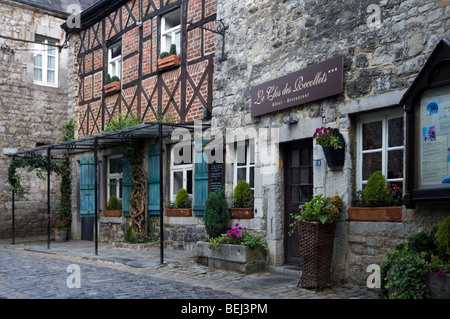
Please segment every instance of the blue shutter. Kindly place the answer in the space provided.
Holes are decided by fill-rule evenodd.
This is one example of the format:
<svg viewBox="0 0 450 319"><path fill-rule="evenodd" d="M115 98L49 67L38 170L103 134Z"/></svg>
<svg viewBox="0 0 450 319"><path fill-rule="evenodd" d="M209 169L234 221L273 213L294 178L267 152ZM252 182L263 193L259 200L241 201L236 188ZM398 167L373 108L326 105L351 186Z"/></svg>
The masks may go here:
<svg viewBox="0 0 450 319"><path fill-rule="evenodd" d="M159 145L154 145L149 147L148 157L149 159L149 174L147 182L148 182L148 209L149 215L160 215L160 174L160 160Z"/></svg>
<svg viewBox="0 0 450 319"><path fill-rule="evenodd" d="M206 200L208 196L208 164L203 157L202 147L203 141L202 139L198 139L195 143L195 150L194 157L195 155L194 176L194 198L193 209L195 216L204 216L205 206Z"/></svg>
<svg viewBox="0 0 450 319"><path fill-rule="evenodd" d="M130 216L129 205L129 197L131 193L132 187L132 176L130 164L128 160L124 160L123 165L123 169L122 190L122 206L123 216L129 217Z"/></svg>
<svg viewBox="0 0 450 319"><path fill-rule="evenodd" d="M80 213L81 217L85 217L94 216L95 210L95 163L93 157L82 157L80 160Z"/></svg>

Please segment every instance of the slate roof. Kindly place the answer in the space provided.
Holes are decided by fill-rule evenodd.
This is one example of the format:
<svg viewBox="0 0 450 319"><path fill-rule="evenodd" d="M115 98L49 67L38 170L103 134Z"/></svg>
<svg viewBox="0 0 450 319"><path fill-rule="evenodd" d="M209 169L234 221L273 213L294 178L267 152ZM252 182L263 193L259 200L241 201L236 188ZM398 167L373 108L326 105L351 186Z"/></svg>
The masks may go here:
<svg viewBox="0 0 450 319"><path fill-rule="evenodd" d="M34 7L65 15L69 15L67 9L69 5L74 4L79 5L82 11L87 9L101 0L12 0L19 3L27 4Z"/></svg>

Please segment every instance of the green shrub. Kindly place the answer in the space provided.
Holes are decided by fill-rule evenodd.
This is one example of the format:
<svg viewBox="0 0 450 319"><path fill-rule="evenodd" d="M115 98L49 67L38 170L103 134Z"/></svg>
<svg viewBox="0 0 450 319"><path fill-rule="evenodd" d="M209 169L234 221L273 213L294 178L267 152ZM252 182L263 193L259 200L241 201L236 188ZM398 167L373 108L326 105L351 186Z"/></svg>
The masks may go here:
<svg viewBox="0 0 450 319"><path fill-rule="evenodd" d="M450 215L448 215L439 226L436 235L436 239L437 247L439 251L442 256L448 259L450 256Z"/></svg>
<svg viewBox="0 0 450 319"><path fill-rule="evenodd" d="M165 51L166 52L162 52L160 55L160 59L162 59L170 56L170 53Z"/></svg>
<svg viewBox="0 0 450 319"><path fill-rule="evenodd" d="M169 55L177 55L176 45L174 44L172 44L170 48Z"/></svg>
<svg viewBox="0 0 450 319"><path fill-rule="evenodd" d="M121 209L121 204L119 200L116 196L112 195L114 196L110 196L109 201L108 200L106 209L112 210Z"/></svg>
<svg viewBox="0 0 450 319"><path fill-rule="evenodd" d="M112 79L110 74L108 74L110 73L106 74L105 79L105 84L108 84L112 82Z"/></svg>
<svg viewBox="0 0 450 319"><path fill-rule="evenodd" d="M186 190L182 188L177 193L176 197L176 201L175 203L177 208L191 208L192 202L189 198L189 194L188 194L187 190Z"/></svg>
<svg viewBox="0 0 450 319"><path fill-rule="evenodd" d="M436 247L436 237L437 225L429 231L424 231L414 234L408 238L407 243L410 250L417 253L425 252L428 260L430 259L431 254L435 251Z"/></svg>
<svg viewBox="0 0 450 319"><path fill-rule="evenodd" d="M249 185L245 180L240 180L242 181L239 181L234 190L233 195L234 207L242 208L246 208L254 206L253 205L253 200L251 194L251 189Z"/></svg>
<svg viewBox="0 0 450 319"><path fill-rule="evenodd" d="M111 78L111 82L121 81L120 80L120 78L118 76L114 76Z"/></svg>
<svg viewBox="0 0 450 319"><path fill-rule="evenodd" d="M204 219L205 229L207 233L210 238L214 238L219 236L227 231L229 219L230 219L229 215L228 206L223 189L221 189L210 193L206 201L205 206L205 214Z"/></svg>
<svg viewBox="0 0 450 319"><path fill-rule="evenodd" d="M382 174L381 171L377 171L370 176L368 180L367 184L364 190L364 199L367 205L367 206L371 207L384 206L386 202L386 182L385 178Z"/></svg>

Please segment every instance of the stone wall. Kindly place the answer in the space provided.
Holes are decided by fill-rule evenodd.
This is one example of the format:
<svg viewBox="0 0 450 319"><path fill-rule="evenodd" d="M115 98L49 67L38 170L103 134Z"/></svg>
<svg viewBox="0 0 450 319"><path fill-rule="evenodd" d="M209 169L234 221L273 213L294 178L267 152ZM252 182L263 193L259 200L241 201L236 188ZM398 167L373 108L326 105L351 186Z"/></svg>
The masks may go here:
<svg viewBox="0 0 450 319"><path fill-rule="evenodd" d="M1 148L14 148L21 151L35 147L39 145L59 142L62 134L62 126L73 114L72 103L68 100L66 86L68 74L66 70L66 65L68 57L68 49L62 49L59 58L59 84L57 88L33 84L33 44L0 38L0 96L1 100L0 105L0 142ZM60 26L64 21L61 17L57 17L41 10L12 1L2 0L0 4L0 34L8 37L30 41L34 41L36 35L44 36L59 40L61 46L64 41L64 33ZM36 178L34 172L26 173L24 169L20 171L22 183L26 189L26 200L16 199L16 210L15 219L17 236L41 235L46 234L47 224L47 183ZM0 238L7 238L11 236L12 197L8 184L4 182L7 178L7 169L12 158L2 155L0 159L0 214ZM59 178L51 176L51 206L52 216L58 214L59 200Z"/></svg>
<svg viewBox="0 0 450 319"><path fill-rule="evenodd" d="M450 36L450 21L442 18L450 16L450 1L374 1L334 1L320 0L292 1L218 1L217 16L228 27L225 44L226 60L215 62L213 116L213 126L224 132L241 127L274 130L279 134L277 139L267 138L268 143L283 143L312 137L316 127L329 126L339 128L346 142L346 157L344 167L338 170L327 169L322 148L314 144L314 160L321 160L323 165L314 167L314 193L332 195L337 193L343 197L345 209L337 230L333 268L335 280L365 285L367 263L381 264L383 254L412 233L427 228L429 224L441 220L448 212L448 208L440 206L434 208L418 207L414 210L403 210L403 223L375 223L349 222L346 209L351 203L352 194L356 189L355 177L356 159L356 115L397 105L441 38ZM251 88L339 55L344 56L343 93L338 95L255 118L251 117ZM264 166L257 162L255 168L255 207L258 212L251 224L265 236L270 250L269 261L271 265L281 265L284 261L284 202L283 155L281 146L274 154L270 166ZM227 164L226 195L231 196L233 179L232 164ZM289 116L299 118L298 124L286 125L282 120ZM222 40L219 35L216 39L219 52ZM260 145L256 145L256 154L260 154Z"/></svg>

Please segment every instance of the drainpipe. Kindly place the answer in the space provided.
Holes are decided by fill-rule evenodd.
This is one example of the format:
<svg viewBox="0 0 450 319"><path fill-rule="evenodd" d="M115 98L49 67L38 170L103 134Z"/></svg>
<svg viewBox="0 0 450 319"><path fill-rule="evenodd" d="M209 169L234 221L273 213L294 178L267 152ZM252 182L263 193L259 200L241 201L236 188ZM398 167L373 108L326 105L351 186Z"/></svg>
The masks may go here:
<svg viewBox="0 0 450 319"><path fill-rule="evenodd" d="M15 244L15 192L13 188L12 193L12 244ZM15 159L15 155L13 155L12 158L13 162Z"/></svg>
<svg viewBox="0 0 450 319"><path fill-rule="evenodd" d="M50 179L51 171L50 173L51 167L51 160L50 158L51 148L48 148L47 151L47 220L47 248L50 249L50 200Z"/></svg>
<svg viewBox="0 0 450 319"><path fill-rule="evenodd" d="M162 129L162 124L158 122L159 147L159 152L160 158L159 162L160 168L160 263L163 264L164 262L164 229L163 224L164 220L163 211L163 160Z"/></svg>
<svg viewBox="0 0 450 319"><path fill-rule="evenodd" d="M97 226L98 218L97 214L98 208L98 138L95 138L94 143L94 177L95 175L94 182L95 187L94 202L95 200L94 207L94 226L95 246L95 255L98 255L98 224Z"/></svg>

